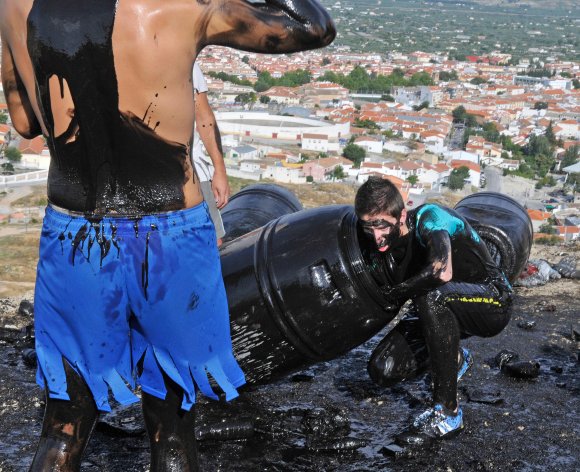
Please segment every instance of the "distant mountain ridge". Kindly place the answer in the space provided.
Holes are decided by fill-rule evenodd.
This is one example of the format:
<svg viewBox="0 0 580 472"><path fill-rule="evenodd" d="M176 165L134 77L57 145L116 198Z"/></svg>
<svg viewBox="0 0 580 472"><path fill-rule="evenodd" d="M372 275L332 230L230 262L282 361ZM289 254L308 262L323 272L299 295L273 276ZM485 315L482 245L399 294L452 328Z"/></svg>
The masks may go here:
<svg viewBox="0 0 580 472"><path fill-rule="evenodd" d="M579 2L576 0L559 0L550 2L547 4L545 0L468 0L464 1L452 0L434 0L434 3L441 3L456 4L461 3L466 5L473 4L488 6L514 7L523 8L527 7L536 9L566 8L577 11L580 10Z"/></svg>

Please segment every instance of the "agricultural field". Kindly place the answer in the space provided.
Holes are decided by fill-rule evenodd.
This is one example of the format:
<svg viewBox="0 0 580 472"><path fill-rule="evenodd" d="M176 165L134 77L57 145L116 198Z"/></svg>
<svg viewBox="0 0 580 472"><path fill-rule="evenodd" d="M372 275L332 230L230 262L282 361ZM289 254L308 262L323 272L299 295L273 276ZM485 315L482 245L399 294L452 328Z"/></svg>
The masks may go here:
<svg viewBox="0 0 580 472"><path fill-rule="evenodd" d="M386 54L393 52L409 53L415 51L438 52L462 59L466 55L479 55L497 51L512 55L515 60L556 58L563 60L580 60L580 8L578 2L558 1L549 3L512 1L508 2L490 1L455 2L451 1L423 2L411 0L323 0L323 4L329 8L338 28L338 37L333 46L349 46L353 52L373 52Z"/></svg>

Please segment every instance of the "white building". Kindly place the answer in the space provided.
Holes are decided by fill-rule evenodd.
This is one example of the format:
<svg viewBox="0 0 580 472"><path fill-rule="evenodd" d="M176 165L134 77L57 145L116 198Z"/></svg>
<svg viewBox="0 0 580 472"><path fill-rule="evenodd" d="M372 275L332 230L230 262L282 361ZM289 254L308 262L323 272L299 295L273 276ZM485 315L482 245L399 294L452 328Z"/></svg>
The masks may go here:
<svg viewBox="0 0 580 472"><path fill-rule="evenodd" d="M449 151L444 153L444 157L448 160L460 160L469 161L479 165L479 155L460 150L456 150L454 151Z"/></svg>
<svg viewBox="0 0 580 472"><path fill-rule="evenodd" d="M246 141L252 137L296 141L300 141L303 134L307 133L327 135L331 141L350 136L350 121L332 123L315 119L293 116L271 115L265 112L215 112L221 134L228 135L242 136Z"/></svg>
<svg viewBox="0 0 580 472"><path fill-rule="evenodd" d="M468 183L473 186L479 188L480 186L481 169L479 165L471 161L467 160L452 160L450 163L451 167L454 169L465 166L469 169Z"/></svg>
<svg viewBox="0 0 580 472"><path fill-rule="evenodd" d="M317 151L327 153L331 151L338 152L339 148L339 144L338 140L330 140L328 135L324 134L310 133L303 133L302 136L302 150L308 150Z"/></svg>
<svg viewBox="0 0 580 472"><path fill-rule="evenodd" d="M263 166L264 166L264 162L260 160L253 160L247 159L249 160L244 160L240 161L240 169L242 172L246 172L253 173L260 172Z"/></svg>
<svg viewBox="0 0 580 472"><path fill-rule="evenodd" d="M306 178L300 168L293 168L285 167L281 165L268 165L262 175L263 178L269 178L274 180L278 182L300 184L306 182Z"/></svg>
<svg viewBox="0 0 580 472"><path fill-rule="evenodd" d="M356 139L353 143L363 148L368 152L377 153L382 153L383 147L383 143L381 138L379 138L368 136L363 136Z"/></svg>

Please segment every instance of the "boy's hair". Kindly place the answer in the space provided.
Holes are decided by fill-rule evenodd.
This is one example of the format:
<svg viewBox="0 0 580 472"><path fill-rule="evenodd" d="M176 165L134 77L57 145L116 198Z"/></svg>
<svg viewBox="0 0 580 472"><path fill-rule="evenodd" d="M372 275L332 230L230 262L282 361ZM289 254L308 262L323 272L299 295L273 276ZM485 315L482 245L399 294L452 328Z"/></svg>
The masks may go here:
<svg viewBox="0 0 580 472"><path fill-rule="evenodd" d="M390 180L379 177L370 177L358 190L355 199L355 212L359 218L365 215L375 215L381 213L385 213L394 217L399 217L404 207L404 203L401 195L398 189Z"/></svg>

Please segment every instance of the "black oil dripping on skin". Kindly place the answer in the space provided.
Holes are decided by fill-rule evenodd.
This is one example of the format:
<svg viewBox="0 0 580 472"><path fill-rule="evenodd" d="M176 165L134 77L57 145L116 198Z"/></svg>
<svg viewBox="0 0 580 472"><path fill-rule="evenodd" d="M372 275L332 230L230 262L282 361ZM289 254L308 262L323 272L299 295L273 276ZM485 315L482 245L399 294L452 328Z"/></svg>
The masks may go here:
<svg viewBox="0 0 580 472"><path fill-rule="evenodd" d="M119 112L118 84L114 66L112 38L115 15L116 0L81 2L54 0L35 0L28 18L28 49L33 63L37 84L37 93L43 117L49 131L47 138L52 158L48 182L48 200L60 207L89 214L105 215L114 212L121 214L139 214L184 209L183 188L188 178L189 160L187 145L161 139L141 118L130 112ZM50 96L49 81L53 76L58 79L63 97L65 87L69 88L74 104L70 124L61 135L56 136Z"/></svg>

